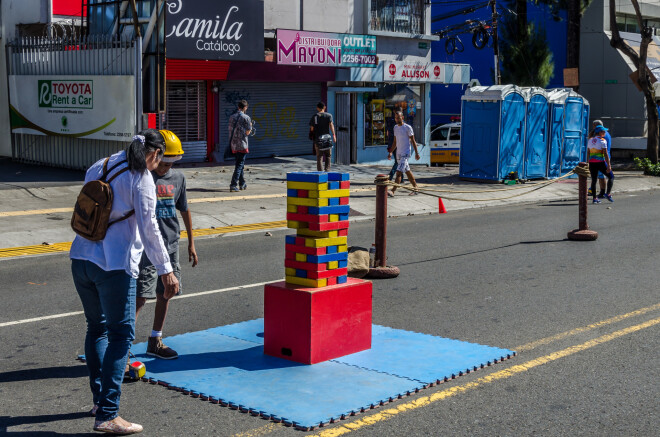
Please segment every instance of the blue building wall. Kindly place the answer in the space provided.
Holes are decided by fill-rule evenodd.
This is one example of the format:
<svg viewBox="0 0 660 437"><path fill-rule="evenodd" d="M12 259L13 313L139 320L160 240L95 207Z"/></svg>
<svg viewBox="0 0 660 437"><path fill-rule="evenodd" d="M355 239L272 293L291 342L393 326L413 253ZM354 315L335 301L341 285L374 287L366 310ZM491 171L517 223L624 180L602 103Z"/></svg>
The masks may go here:
<svg viewBox="0 0 660 437"><path fill-rule="evenodd" d="M478 79L483 86L494 85L494 58L492 46L479 50L475 49L472 45L472 34L467 33L459 36L465 48L463 52L448 55L445 50L445 39L432 43L432 58L433 62L464 63L471 65L471 79ZM548 8L542 5L537 6L528 1L528 21L545 27L550 48L554 55L555 69L555 74L547 88L563 87L563 70L566 66L566 21L565 12L562 12L562 21L554 21ZM461 109L461 99L465 85L432 85L431 94L432 103L431 108L432 115L442 113L460 115ZM450 25L461 23L469 19L488 20L492 14L489 6L471 13L432 23L432 31L436 32ZM453 2L449 5L433 2L432 7L432 17L460 9L460 2ZM450 116L443 116L433 115L430 120L432 125L448 123ZM509 12L500 7L498 10L501 16Z"/></svg>

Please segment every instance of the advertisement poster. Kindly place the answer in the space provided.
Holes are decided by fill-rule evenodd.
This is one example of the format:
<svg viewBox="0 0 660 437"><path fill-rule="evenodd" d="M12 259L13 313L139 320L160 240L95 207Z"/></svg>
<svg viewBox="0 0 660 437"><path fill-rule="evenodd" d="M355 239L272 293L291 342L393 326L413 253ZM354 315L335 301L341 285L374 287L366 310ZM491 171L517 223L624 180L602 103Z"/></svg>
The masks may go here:
<svg viewBox="0 0 660 437"><path fill-rule="evenodd" d="M384 82L428 82L445 83L444 63L428 62L424 63L418 62L390 61L385 61L384 70Z"/></svg>
<svg viewBox="0 0 660 437"><path fill-rule="evenodd" d="M166 27L166 56L171 59L231 60L264 61L264 0L238 0L220 1L198 0L169 0L167 4Z"/></svg>
<svg viewBox="0 0 660 437"><path fill-rule="evenodd" d="M360 35L312 32L277 29L277 63L287 65L338 67L363 67L372 68L376 67L378 62L376 44L376 37L372 35Z"/></svg>
<svg viewBox="0 0 660 437"><path fill-rule="evenodd" d="M136 118L135 111L135 85L133 76L22 76L10 75L9 79L11 132L16 133L106 140L129 141L134 134Z"/></svg>

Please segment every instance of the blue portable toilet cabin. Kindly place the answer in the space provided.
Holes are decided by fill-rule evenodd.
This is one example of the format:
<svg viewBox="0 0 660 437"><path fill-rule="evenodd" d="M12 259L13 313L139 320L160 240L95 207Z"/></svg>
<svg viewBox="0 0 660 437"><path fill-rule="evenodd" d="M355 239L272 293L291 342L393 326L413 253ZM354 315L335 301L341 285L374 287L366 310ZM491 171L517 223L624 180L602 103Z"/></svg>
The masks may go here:
<svg viewBox="0 0 660 437"><path fill-rule="evenodd" d="M491 181L501 181L512 172L517 172L519 178L522 174L523 166L525 119L525 103L521 89L514 85L498 85L487 87L473 87L468 89L462 98L461 141L459 172L461 178Z"/></svg>
<svg viewBox="0 0 660 437"><path fill-rule="evenodd" d="M573 90L560 88L551 90L547 93L550 105L550 132L548 168L548 178L556 178L567 173L575 167L578 163L586 158L586 144L589 121L589 102Z"/></svg>
<svg viewBox="0 0 660 437"><path fill-rule="evenodd" d="M522 178L526 180L531 179L541 179L547 177L548 165L548 150L549 110L548 95L545 89L536 87L531 87L522 89L526 104L526 123L524 161L524 168Z"/></svg>

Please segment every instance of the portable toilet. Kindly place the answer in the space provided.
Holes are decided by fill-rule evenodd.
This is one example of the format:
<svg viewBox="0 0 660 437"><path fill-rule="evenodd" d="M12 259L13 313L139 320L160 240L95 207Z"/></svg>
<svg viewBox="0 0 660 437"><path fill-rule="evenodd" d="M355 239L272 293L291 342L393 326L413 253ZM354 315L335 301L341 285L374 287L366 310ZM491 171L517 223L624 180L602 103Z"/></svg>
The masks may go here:
<svg viewBox="0 0 660 437"><path fill-rule="evenodd" d="M559 88L548 91L548 95L550 106L550 132L548 171L548 178L556 178L571 171L581 161L586 158L586 142L588 130L589 108L588 101L570 89Z"/></svg>
<svg viewBox="0 0 660 437"><path fill-rule="evenodd" d="M488 87L473 87L468 89L462 98L461 141L461 148L459 166L459 174L460 178L494 181L502 181L513 171L522 176L523 164L525 117L525 103L521 89L514 85L496 85Z"/></svg>
<svg viewBox="0 0 660 437"><path fill-rule="evenodd" d="M526 104L526 124L523 179L541 179L547 177L548 165L548 154L549 110L548 95L545 89L536 87L523 88L523 94Z"/></svg>

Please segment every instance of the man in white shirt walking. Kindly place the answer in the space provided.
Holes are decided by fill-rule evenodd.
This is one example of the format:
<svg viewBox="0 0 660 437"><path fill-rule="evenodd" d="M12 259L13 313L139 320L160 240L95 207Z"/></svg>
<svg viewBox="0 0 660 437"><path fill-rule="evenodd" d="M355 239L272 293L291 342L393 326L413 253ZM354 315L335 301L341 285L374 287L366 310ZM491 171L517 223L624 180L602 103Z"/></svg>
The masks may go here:
<svg viewBox="0 0 660 437"><path fill-rule="evenodd" d="M420 158L412 127L403 121L403 112L398 109L395 113L395 120L396 124L393 129L394 135L394 141L388 154L388 160L391 160L393 152L396 152L396 158L398 162L395 183L400 184L404 172L414 188L417 189L417 185L414 177L411 171L408 161L411 155L411 145L415 152L415 159L419 160ZM389 193L388 191L388 196L393 197L397 188L395 185ZM416 195L417 191L411 191L409 195Z"/></svg>

